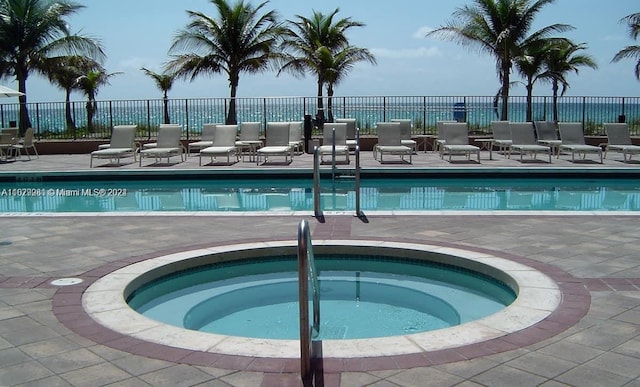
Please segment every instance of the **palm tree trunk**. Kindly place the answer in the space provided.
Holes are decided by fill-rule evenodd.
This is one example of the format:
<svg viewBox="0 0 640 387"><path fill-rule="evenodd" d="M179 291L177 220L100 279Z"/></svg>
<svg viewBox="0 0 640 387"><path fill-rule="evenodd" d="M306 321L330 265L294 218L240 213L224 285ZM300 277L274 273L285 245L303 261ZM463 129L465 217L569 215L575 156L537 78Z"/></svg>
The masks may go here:
<svg viewBox="0 0 640 387"><path fill-rule="evenodd" d="M502 95L501 120L508 120L508 102L509 98L510 76L510 62L504 60L502 67Z"/></svg>
<svg viewBox="0 0 640 387"><path fill-rule="evenodd" d="M552 87L553 93L552 101L553 109L553 119L557 124L559 115L558 112L558 92L559 86L557 80L554 80L553 83Z"/></svg>
<svg viewBox="0 0 640 387"><path fill-rule="evenodd" d="M31 124L28 112L26 90L26 75L22 74L17 74L16 77L18 80L19 91L25 95L19 96L19 130L20 136L23 136L27 128L31 127Z"/></svg>
<svg viewBox="0 0 640 387"><path fill-rule="evenodd" d="M86 102L87 120L87 131L92 133L93 129L93 124L92 122L95 114L96 108L94 99L89 99L87 103Z"/></svg>
<svg viewBox="0 0 640 387"><path fill-rule="evenodd" d="M532 80L529 80L526 87L527 92L526 101L526 120L527 122L531 122L533 121L532 116L532 95L533 85L531 81Z"/></svg>
<svg viewBox="0 0 640 387"><path fill-rule="evenodd" d="M324 109L323 96L323 87L324 81L321 79L318 80L317 97L317 112L316 119L318 122L318 126L321 126L325 121Z"/></svg>
<svg viewBox="0 0 640 387"><path fill-rule="evenodd" d="M166 92L167 91L165 91L163 99L164 120L164 124L170 124L170 120L168 106L168 98Z"/></svg>
<svg viewBox="0 0 640 387"><path fill-rule="evenodd" d="M237 89L239 81L239 75L230 75L230 96L229 109L225 123L228 125L236 125L237 123L236 103L236 99Z"/></svg>
<svg viewBox="0 0 640 387"><path fill-rule="evenodd" d="M328 85L327 93L328 97L327 100L327 104L328 122L334 122L334 119L332 109L332 97L334 93L332 83Z"/></svg>
<svg viewBox="0 0 640 387"><path fill-rule="evenodd" d="M73 119L71 108L70 97L71 90L67 88L66 92L65 103L65 112L66 124L67 130L71 130L72 132L72 137L75 138L75 129L76 129L74 120Z"/></svg>

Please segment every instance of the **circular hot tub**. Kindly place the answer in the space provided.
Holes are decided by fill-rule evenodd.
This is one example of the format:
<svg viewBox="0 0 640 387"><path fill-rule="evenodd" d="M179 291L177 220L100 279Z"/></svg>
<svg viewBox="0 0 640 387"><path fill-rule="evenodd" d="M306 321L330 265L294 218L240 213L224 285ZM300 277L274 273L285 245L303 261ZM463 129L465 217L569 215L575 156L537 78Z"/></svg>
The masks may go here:
<svg viewBox="0 0 640 387"><path fill-rule="evenodd" d="M316 340L358 339L404 335L451 327L485 317L500 311L513 302L516 297L514 290L503 282L482 273L425 259L414 259L377 255L336 254L332 255L316 255L315 262L318 271L320 323ZM183 328L219 334L266 339L299 339L299 300L297 262L297 256L267 256L258 258L235 260L200 266L162 276L139 287L127 297L128 304L138 312L152 319Z"/></svg>
<svg viewBox="0 0 640 387"><path fill-rule="evenodd" d="M539 322L551 314L560 305L561 293L556 283L545 274L524 265L490 254L449 247L395 242L338 240L334 241L314 241L314 250L318 256L384 257L385 262L373 260L379 266L389 268L389 261L421 264L411 268L393 269L414 275L418 267L425 267L424 272L445 267L456 276L470 276L483 279L512 295L516 298L502 303L502 307L482 316L449 324L462 309L437 295L405 286L398 292L398 283L377 272L378 280L366 279L367 284L378 282L373 292L388 301L377 300L374 304L397 305L413 310L421 309L408 300L425 300L438 305L437 317L451 326L417 331L405 323L403 330L390 335L344 338L342 325L326 328L329 336L323 339L323 356L328 357L370 357L420 353L487 341L524 329ZM161 283L168 278L179 277L188 272L207 273L203 268L227 267L244 274L256 270L255 262L294 255L297 246L295 241L285 241L221 246L166 255L127 266L108 274L91 285L83 295L83 306L92 318L112 330L147 341L180 348L225 354L247 356L294 358L299 356L299 341L291 337L277 338L253 337L230 332L205 332L188 328L200 328L218 319L204 311L216 305L216 300L227 307L238 304L242 298L232 292L239 289L249 289L245 296L256 296L277 281L254 283L248 287L241 276L222 275L222 281L232 286L212 297L206 296L197 302L182 306L186 313L180 317L189 327L168 324L139 313L126 302L153 288L150 284ZM358 282L353 265L347 272L348 279L341 278L331 266L327 269L328 281L335 278L339 293L346 293L356 303ZM187 282L175 289L178 292L201 285ZM272 292L278 298L289 285ZM254 308L250 301L247 306L236 308L242 310ZM163 291L148 294L157 293L157 299L163 299ZM355 262L355 266L360 267L361 262ZM369 325L378 323L370 320ZM456 288L459 284L448 287Z"/></svg>

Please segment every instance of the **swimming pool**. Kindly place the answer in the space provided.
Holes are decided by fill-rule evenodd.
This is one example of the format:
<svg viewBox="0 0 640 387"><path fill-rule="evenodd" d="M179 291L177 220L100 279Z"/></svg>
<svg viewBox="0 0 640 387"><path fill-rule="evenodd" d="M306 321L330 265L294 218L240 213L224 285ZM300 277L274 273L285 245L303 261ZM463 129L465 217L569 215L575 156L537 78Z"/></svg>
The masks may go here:
<svg viewBox="0 0 640 387"><path fill-rule="evenodd" d="M396 336L446 328L479 319L497 312L514 301L516 294L505 284L493 278L471 270L425 261L366 255L337 255L316 256L316 265L319 271L321 320L319 329L320 339L348 339ZM174 273L157 279L134 291L128 298L129 305L145 316L172 325L198 331L237 336L272 339L299 339L297 264L296 256L276 256L257 259L218 263Z"/></svg>
<svg viewBox="0 0 640 387"><path fill-rule="evenodd" d="M0 181L0 213L107 213L138 212L155 213L178 212L213 212L220 213L313 211L313 183L308 177L302 176L252 178L241 176L237 178L148 178L137 176L118 179L117 175L106 178L98 177L90 181L77 178L37 179L24 179L20 181ZM361 183L361 208L365 211L392 211L407 214L423 211L465 211L611 211L640 211L640 179L599 176L592 178L582 176L536 177L516 176L502 177L489 175L485 177L472 176L432 178L407 176L363 179ZM321 186L321 204L323 211L353 211L355 207L354 181L323 179Z"/></svg>

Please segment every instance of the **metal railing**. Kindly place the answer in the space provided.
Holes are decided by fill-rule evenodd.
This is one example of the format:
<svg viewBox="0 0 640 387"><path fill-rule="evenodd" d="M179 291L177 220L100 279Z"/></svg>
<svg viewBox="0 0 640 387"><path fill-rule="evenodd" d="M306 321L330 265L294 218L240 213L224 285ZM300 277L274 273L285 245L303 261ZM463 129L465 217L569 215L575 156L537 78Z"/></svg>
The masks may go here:
<svg viewBox="0 0 640 387"><path fill-rule="evenodd" d="M355 117L363 135L375 135L375 123L399 119L412 119L413 134L436 134L436 121L449 120L467 121L472 131L481 133L489 130L490 122L499 118L500 105L494 105L494 96L345 96L332 98L332 110L324 109L324 116L328 118ZM76 139L108 138L113 125L137 125L139 129L137 135L138 139L147 139L156 137L158 126L164 121L164 101L160 99L126 100L97 101L97 109L90 128L87 121L86 101L73 101L69 103L67 118L65 102L45 102L27 103L31 124L38 139ZM586 135L603 134L602 123L624 120L629 124L632 135L640 135L640 97L563 96L558 99L558 120L565 122L583 122ZM236 98L237 122L259 121L263 123L263 129L269 121L301 121L305 115L317 116L317 97L283 97ZM204 123L223 123L229 110L229 98L202 98L198 99L169 99L167 105L171 122L183 125L185 139L199 138ZM533 97L532 120L553 120L553 98L549 96ZM526 121L526 96L510 96L509 101L509 120L519 122ZM0 126L6 127L17 122L19 114L19 103L0 104Z"/></svg>
<svg viewBox="0 0 640 387"><path fill-rule="evenodd" d="M312 371L312 362L315 357L313 341L320 333L320 291L315 263L312 243L308 223L305 219L299 223L298 232L298 266L299 288L299 305L301 364L301 375L303 379L308 378ZM309 283L311 283L312 315L312 321L310 324L309 313Z"/></svg>
<svg viewBox="0 0 640 387"><path fill-rule="evenodd" d="M315 218L322 218L323 214L321 206L321 190L320 179L321 181L320 164L321 158L318 147L313 150L313 192L314 214ZM360 172L360 163L359 128L356 131L356 146L354 151L355 161L354 179L355 187L355 216L363 219L364 215L361 209ZM337 170L336 161L335 127L332 131L332 151L331 178L333 183L335 182Z"/></svg>

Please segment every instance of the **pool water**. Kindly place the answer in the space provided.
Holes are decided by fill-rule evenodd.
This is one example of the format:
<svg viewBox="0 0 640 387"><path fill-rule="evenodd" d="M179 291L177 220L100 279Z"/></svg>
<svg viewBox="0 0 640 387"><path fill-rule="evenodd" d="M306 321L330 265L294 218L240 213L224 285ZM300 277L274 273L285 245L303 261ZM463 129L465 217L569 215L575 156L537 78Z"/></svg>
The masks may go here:
<svg viewBox="0 0 640 387"><path fill-rule="evenodd" d="M114 212L211 211L219 212L274 211L313 211L313 186L311 180L303 179L149 180L130 181L56 181L8 183L0 181L0 212L9 213L66 212ZM461 179L391 178L387 179L363 179L361 185L361 209L365 211L414 211L465 210L488 211L516 210L569 211L640 211L640 183L637 179L511 178L467 178ZM323 211L354 211L356 199L353 181L332 181L325 179L321 187L321 206Z"/></svg>
<svg viewBox="0 0 640 387"><path fill-rule="evenodd" d="M481 318L503 309L515 299L515 293L505 284L475 272L450 266L414 260L404 260L381 257L357 257L316 256L316 262L320 275L320 339L346 339L396 336L445 328ZM298 303L297 262L295 257L273 257L211 265L169 275L146 284L132 293L127 300L130 306L145 316L169 324L190 329L226 335L273 339L297 339L299 335L299 307Z"/></svg>

